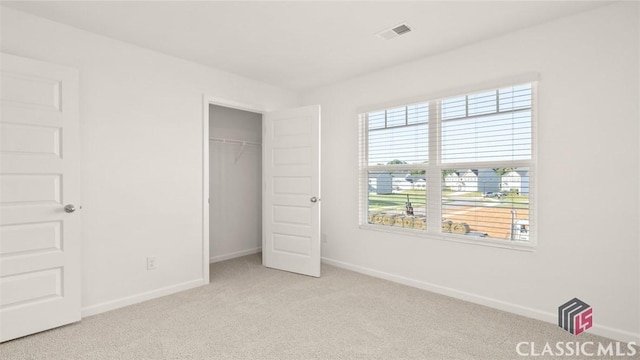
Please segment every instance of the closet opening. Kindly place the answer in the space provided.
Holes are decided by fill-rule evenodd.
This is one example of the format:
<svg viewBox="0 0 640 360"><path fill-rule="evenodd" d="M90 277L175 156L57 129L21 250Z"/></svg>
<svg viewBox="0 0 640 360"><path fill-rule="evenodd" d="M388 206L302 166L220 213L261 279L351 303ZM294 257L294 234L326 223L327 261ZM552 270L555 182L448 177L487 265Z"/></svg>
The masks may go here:
<svg viewBox="0 0 640 360"><path fill-rule="evenodd" d="M208 124L208 143L209 151L208 162L209 174L208 178L209 194L209 263L212 263L261 252L262 246L262 114L260 113L217 105L209 103L208 108L209 115Z"/></svg>
<svg viewBox="0 0 640 360"><path fill-rule="evenodd" d="M247 255L262 253L261 262L266 267L315 277L319 277L321 268L320 119L320 106L316 105L274 110L240 104L210 97L205 94L203 98L202 215L202 278L204 283L210 283L210 264Z"/></svg>

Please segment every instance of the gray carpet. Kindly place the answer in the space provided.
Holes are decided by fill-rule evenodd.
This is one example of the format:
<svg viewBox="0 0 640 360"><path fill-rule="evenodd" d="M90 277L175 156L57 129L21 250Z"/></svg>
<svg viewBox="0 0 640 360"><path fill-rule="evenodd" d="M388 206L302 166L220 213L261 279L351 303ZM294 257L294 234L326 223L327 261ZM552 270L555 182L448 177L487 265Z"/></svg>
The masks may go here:
<svg viewBox="0 0 640 360"><path fill-rule="evenodd" d="M590 341L608 343L606 339L585 333L577 338L554 325L538 321L325 265L321 278L317 279L262 267L259 254L211 264L211 284L202 287L86 318L82 322L8 342L0 345L0 359L315 359L517 359L516 344L521 341L533 341L539 344L560 341Z"/></svg>

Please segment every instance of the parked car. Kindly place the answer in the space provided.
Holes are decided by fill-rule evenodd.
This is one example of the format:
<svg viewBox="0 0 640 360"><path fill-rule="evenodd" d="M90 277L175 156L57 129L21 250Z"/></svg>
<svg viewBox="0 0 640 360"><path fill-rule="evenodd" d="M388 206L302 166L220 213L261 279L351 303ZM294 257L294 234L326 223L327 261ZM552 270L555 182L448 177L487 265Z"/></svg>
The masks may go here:
<svg viewBox="0 0 640 360"><path fill-rule="evenodd" d="M504 194L500 192L485 192L482 194L484 198L500 198L504 196Z"/></svg>

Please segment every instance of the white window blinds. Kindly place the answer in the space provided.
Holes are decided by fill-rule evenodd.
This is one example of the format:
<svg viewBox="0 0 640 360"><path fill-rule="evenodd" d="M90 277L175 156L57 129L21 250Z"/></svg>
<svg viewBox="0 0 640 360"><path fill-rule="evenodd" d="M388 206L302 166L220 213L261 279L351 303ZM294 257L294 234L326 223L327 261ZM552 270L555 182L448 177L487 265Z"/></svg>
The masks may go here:
<svg viewBox="0 0 640 360"><path fill-rule="evenodd" d="M369 165L408 164L425 163L428 159L428 131L429 109L428 104L420 104L369 113L366 115L368 130L367 137L368 151L367 156Z"/></svg>
<svg viewBox="0 0 640 360"><path fill-rule="evenodd" d="M447 236L463 236L480 241L484 238L529 242L531 227L531 191L534 178L534 131L535 83L523 83L371 112L361 115L361 223L393 230L422 230Z"/></svg>
<svg viewBox="0 0 640 360"><path fill-rule="evenodd" d="M441 136L442 148L442 163L526 160L531 159L532 149L532 89L531 84L526 84L458 97L450 98L442 100L442 132Z"/></svg>

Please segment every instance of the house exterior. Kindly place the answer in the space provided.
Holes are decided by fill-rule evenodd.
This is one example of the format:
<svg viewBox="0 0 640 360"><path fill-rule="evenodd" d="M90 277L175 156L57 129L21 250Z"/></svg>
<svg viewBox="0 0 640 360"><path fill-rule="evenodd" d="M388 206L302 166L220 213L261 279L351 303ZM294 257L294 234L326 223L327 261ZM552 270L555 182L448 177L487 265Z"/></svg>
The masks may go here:
<svg viewBox="0 0 640 360"><path fill-rule="evenodd" d="M500 176L492 169L462 169L452 173L447 174L444 178L444 187L454 191L474 192L479 191L483 192L500 190Z"/></svg>
<svg viewBox="0 0 640 360"><path fill-rule="evenodd" d="M467 169L468 170L461 171L459 177L459 181L460 183L458 187L458 191L471 192L478 191L478 179L477 170Z"/></svg>
<svg viewBox="0 0 640 360"><path fill-rule="evenodd" d="M489 168L479 169L477 174L478 178L478 187L477 191L484 192L496 192L500 190L500 183L501 179L499 175L494 170Z"/></svg>
<svg viewBox="0 0 640 360"><path fill-rule="evenodd" d="M393 192L393 177L391 173L385 172L379 173L370 175L370 185L371 183L371 179L375 179L375 190L377 194L389 194Z"/></svg>
<svg viewBox="0 0 640 360"><path fill-rule="evenodd" d="M444 186L445 188L450 190L457 191L459 186L460 186L460 181L459 176L457 172L453 172L446 175L445 174L444 181Z"/></svg>
<svg viewBox="0 0 640 360"><path fill-rule="evenodd" d="M507 173L501 177L500 185L501 189L499 190L508 192L512 191L516 191L521 194L529 194L529 169L517 169Z"/></svg>

